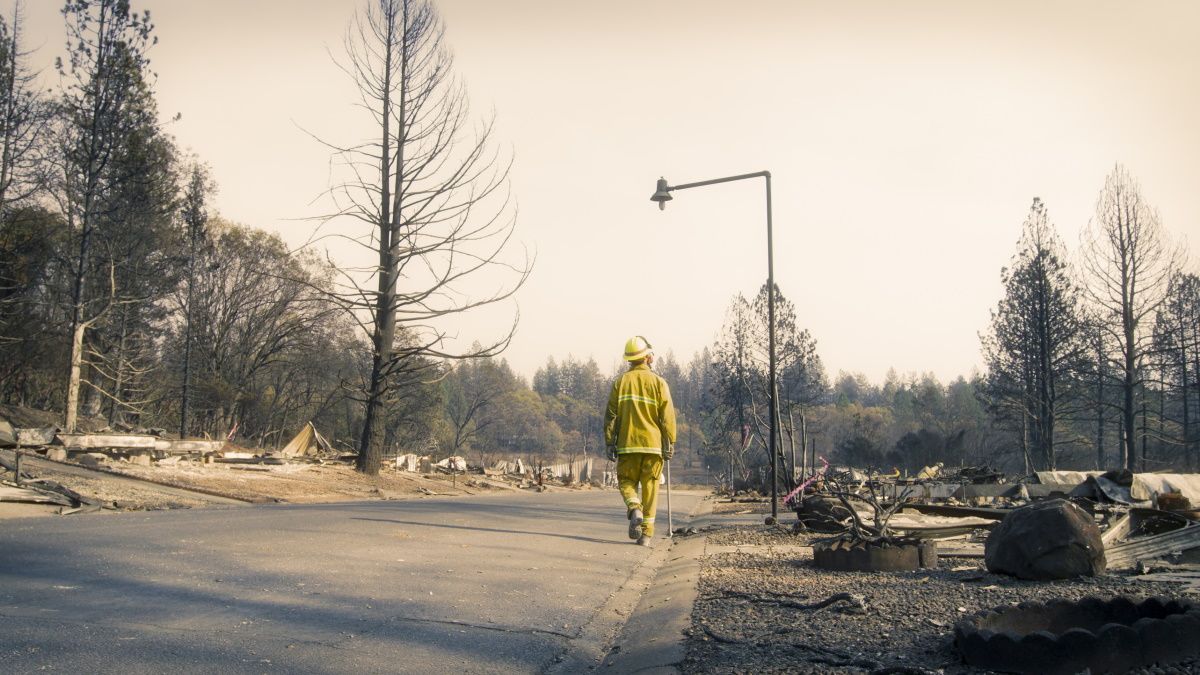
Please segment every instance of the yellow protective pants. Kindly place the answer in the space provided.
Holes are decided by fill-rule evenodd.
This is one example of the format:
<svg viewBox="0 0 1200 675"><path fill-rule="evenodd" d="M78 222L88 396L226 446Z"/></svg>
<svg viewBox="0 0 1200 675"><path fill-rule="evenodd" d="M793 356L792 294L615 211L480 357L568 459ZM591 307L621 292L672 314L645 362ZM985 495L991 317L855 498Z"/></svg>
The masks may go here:
<svg viewBox="0 0 1200 675"><path fill-rule="evenodd" d="M617 464L617 473L619 489L627 510L627 518L633 509L641 509L643 513L642 533L647 537L653 537L659 482L663 467L663 460L660 455L649 453L627 453L618 455ZM638 491L639 485L641 489L641 496L639 499Z"/></svg>

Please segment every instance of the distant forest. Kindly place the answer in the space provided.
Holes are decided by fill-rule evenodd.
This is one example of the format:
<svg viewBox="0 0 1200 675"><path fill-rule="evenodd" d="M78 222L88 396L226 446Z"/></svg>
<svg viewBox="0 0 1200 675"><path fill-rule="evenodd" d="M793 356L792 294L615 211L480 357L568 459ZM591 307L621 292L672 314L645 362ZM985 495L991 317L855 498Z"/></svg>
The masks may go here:
<svg viewBox="0 0 1200 675"><path fill-rule="evenodd" d="M114 0L72 0L63 11L70 42L58 62L61 85L44 91L27 67L19 11L0 21L0 402L62 413L64 427L163 428L181 435L229 439L248 447L276 447L310 420L340 448L385 456L410 452L489 463L508 456L564 457L603 456L602 414L613 373L568 355L548 358L530 382L513 372L501 356L509 336L458 353L447 353L429 321L513 294L532 268L517 264L514 278L489 298L434 306L461 272L437 264L452 259L497 263L511 228L502 203L477 227L463 225L480 210L451 198L458 189L476 195L503 194L504 164L456 173L485 183L449 182L408 196L365 184L358 187L381 202L359 202L383 271L364 282L311 250L293 251L276 235L209 213L218 186L201 159L181 151L158 116L147 51L155 39L149 16ZM980 331L981 372L943 384L930 374L889 374L881 384L854 373L826 373L817 341L779 288L733 297L715 343L684 361L662 349L655 367L670 383L681 420L678 461L703 464L716 480L756 483L767 463L766 294L776 293L781 449L785 465L801 472L819 456L844 466L914 472L928 465L987 465L1015 473L1054 468L1196 471L1200 446L1200 280L1127 169L1117 164L1099 190L1096 208L1077 250L1068 250L1056 233L1046 204L1034 198L1009 265L998 271L1004 290ZM424 62L437 69L437 17L425 15L416 49L432 49ZM491 240L484 252L464 255L464 242ZM388 142L370 156L393 168ZM464 118L430 115L435 131ZM401 166L393 184L407 188L413 176ZM465 162L487 157L481 138ZM407 13L373 17L381 22L411 20ZM385 129L384 138L406 143L411 136ZM408 197L427 194L442 212ZM395 105L388 92L377 92L385 109ZM459 105L461 90L437 99ZM409 275L409 262L433 273ZM431 235L449 221L462 228ZM456 146L425 148L430 157ZM837 292L833 286L796 293Z"/></svg>

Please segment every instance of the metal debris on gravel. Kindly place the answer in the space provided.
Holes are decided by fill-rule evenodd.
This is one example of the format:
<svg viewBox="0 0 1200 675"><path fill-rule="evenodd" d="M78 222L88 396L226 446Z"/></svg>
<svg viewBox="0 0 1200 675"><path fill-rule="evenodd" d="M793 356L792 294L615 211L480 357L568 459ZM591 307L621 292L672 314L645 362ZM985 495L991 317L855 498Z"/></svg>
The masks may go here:
<svg viewBox="0 0 1200 675"><path fill-rule="evenodd" d="M1044 602L1053 598L1076 600L1089 596L1172 597L1200 600L1200 592L1187 590L1176 584L1140 584L1130 575L1112 574L1097 578L1035 583L987 573L980 559L945 557L936 568L906 572L876 573L823 571L813 566L811 551L803 548L821 535L793 534L784 527L729 527L707 533L709 547L737 545L740 552L708 554L704 557L682 673L943 673L947 675L988 672L964 665L952 645L954 623L978 611L1028 601ZM1200 673L1200 662L1192 661L1132 671L1136 673Z"/></svg>

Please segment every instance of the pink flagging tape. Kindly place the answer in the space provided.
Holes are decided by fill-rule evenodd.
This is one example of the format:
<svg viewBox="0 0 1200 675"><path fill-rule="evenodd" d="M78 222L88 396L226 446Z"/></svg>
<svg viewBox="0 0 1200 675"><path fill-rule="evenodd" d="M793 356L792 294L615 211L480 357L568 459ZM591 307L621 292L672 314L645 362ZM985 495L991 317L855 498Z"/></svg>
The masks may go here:
<svg viewBox="0 0 1200 675"><path fill-rule="evenodd" d="M818 456L824 465L808 479L785 497L783 501L785 505L790 502L805 489L817 481L819 477L825 473L829 466L828 461L823 457Z"/></svg>

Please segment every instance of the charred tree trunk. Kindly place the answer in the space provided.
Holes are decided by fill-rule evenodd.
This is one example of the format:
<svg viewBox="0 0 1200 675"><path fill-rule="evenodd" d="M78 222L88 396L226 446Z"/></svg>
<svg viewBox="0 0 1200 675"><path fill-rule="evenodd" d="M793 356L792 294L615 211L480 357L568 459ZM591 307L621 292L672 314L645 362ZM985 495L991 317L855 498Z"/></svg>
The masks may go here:
<svg viewBox="0 0 1200 675"><path fill-rule="evenodd" d="M358 470L369 475L378 475L382 459L380 430L384 399L395 339L397 266L396 254L398 226L392 221L400 216L392 210L391 182L392 178L391 129L393 67L393 50L396 46L395 20L386 20L385 51L381 92L381 132L379 219L377 226L379 242L378 296L374 312L373 359L362 432L356 464ZM404 126L404 72L407 51L401 43L401 84L399 125ZM397 149L396 165L401 169L396 171L397 202L402 188L403 144L401 140ZM400 29L402 37L407 30L408 8L406 1L403 5Z"/></svg>
<svg viewBox="0 0 1200 675"><path fill-rule="evenodd" d="M1096 411L1097 426L1096 437L1096 469L1101 471L1105 470L1106 462L1104 441L1105 437L1104 429L1105 419L1104 385L1106 356L1103 351L1103 342L1102 337L1098 332L1097 343L1096 363L1097 373Z"/></svg>
<svg viewBox="0 0 1200 675"><path fill-rule="evenodd" d="M87 326L81 321L73 328L69 366L66 416L64 428L67 433L75 433L77 426L77 405L81 383L81 371L84 334Z"/></svg>

